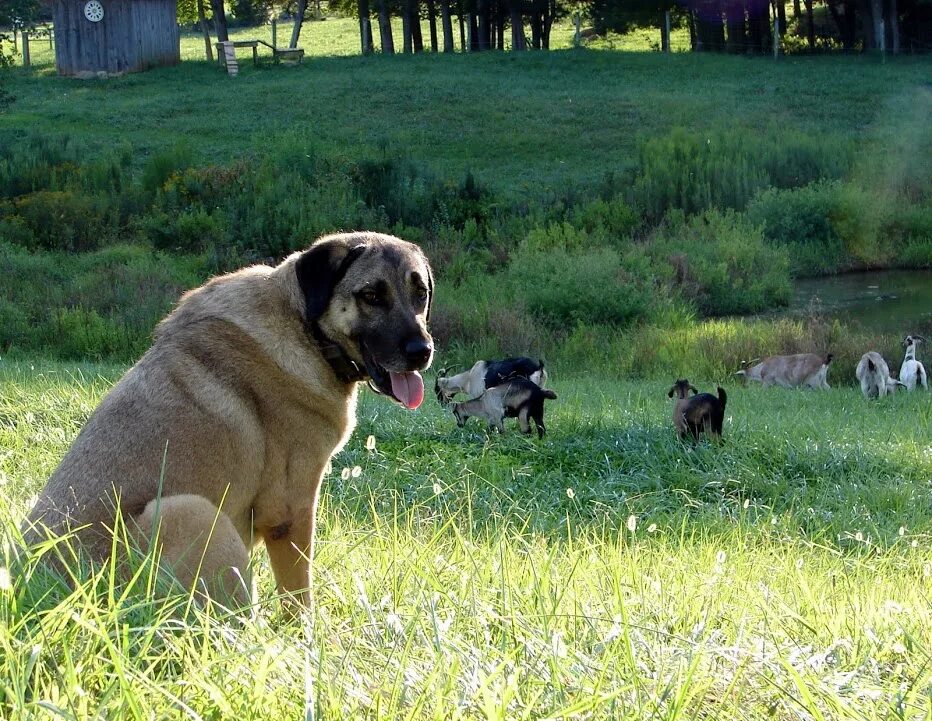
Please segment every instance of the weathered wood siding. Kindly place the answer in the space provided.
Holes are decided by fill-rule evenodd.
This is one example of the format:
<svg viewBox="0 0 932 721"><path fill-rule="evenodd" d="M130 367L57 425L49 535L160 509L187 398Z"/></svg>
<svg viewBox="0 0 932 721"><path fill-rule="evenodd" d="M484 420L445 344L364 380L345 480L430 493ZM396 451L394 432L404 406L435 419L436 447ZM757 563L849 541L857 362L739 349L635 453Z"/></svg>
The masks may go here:
<svg viewBox="0 0 932 721"><path fill-rule="evenodd" d="M85 0L55 0L54 15L55 49L58 72L63 75L76 75L104 72L111 74L140 71L156 66L174 64L180 62L180 40L176 11L176 0L100 0L104 10L104 18L99 22L90 22L84 15Z"/></svg>

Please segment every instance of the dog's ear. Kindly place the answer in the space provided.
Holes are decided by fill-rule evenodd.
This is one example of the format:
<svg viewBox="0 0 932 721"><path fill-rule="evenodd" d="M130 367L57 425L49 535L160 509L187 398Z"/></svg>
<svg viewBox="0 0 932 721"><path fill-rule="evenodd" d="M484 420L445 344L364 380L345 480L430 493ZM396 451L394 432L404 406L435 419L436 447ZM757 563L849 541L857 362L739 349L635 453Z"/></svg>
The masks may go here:
<svg viewBox="0 0 932 721"><path fill-rule="evenodd" d="M306 307L306 320L310 322L316 320L325 313L335 288L344 277L351 264L361 256L367 247L363 240L336 238L318 241L298 257L296 265L296 273L299 286L305 297Z"/></svg>
<svg viewBox="0 0 932 721"><path fill-rule="evenodd" d="M877 369L873 361L869 358L868 361L868 367L869 371L873 372Z"/></svg>
<svg viewBox="0 0 932 721"><path fill-rule="evenodd" d="M676 390L676 385L672 386L668 393L668 398L672 398L673 397Z"/></svg>
<svg viewBox="0 0 932 721"><path fill-rule="evenodd" d="M691 390L694 395L698 394L698 390L692 385L689 385L689 390Z"/></svg>
<svg viewBox="0 0 932 721"><path fill-rule="evenodd" d="M425 320L429 323L434 297L434 291L435 285L433 272L429 260L423 250L421 250L421 255L424 261L425 267L427 272L427 276L426 280L428 288L428 299Z"/></svg>

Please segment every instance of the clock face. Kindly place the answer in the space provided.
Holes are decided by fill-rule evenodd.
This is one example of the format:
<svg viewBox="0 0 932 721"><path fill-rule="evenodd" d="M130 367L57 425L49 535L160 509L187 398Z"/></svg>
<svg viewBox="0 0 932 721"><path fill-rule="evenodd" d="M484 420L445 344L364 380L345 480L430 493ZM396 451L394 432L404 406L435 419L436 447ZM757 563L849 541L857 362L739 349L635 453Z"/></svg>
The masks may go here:
<svg viewBox="0 0 932 721"><path fill-rule="evenodd" d="M104 10L102 4L97 0L89 0L84 7L84 14L87 19L92 22L98 22L102 20L104 16Z"/></svg>

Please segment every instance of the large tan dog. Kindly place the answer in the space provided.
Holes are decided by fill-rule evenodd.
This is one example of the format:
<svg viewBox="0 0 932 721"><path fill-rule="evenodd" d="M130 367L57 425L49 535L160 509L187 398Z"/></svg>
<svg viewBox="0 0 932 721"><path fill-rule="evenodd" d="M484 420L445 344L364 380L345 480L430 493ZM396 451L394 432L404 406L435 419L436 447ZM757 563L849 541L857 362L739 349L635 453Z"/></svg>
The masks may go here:
<svg viewBox="0 0 932 721"><path fill-rule="evenodd" d="M159 527L159 552L182 583L204 582L209 593L231 594L240 601L249 599L248 550L258 539L264 541L279 591L292 600L307 603L315 513L322 476L331 456L343 446L355 426L357 383L366 379L375 390L414 410L421 403L424 389L418 370L429 366L434 348L426 326L434 287L429 263L417 245L374 232L328 236L275 267L255 266L217 278L186 294L172 313L159 325L153 346L104 398L46 485L28 519L25 536L33 542L71 530L95 559L109 554L117 505L145 551Z"/></svg>

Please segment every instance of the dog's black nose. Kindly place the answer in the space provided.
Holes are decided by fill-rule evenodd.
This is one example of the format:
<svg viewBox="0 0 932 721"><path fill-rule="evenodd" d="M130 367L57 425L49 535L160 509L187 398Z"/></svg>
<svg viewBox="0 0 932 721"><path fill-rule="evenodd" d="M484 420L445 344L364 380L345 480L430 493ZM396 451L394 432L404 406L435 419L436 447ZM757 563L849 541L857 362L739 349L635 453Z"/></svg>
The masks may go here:
<svg viewBox="0 0 932 721"><path fill-rule="evenodd" d="M418 366L424 365L430 358L432 351L432 344L422 338L418 338L407 342L404 348L404 352L407 359L410 364Z"/></svg>

